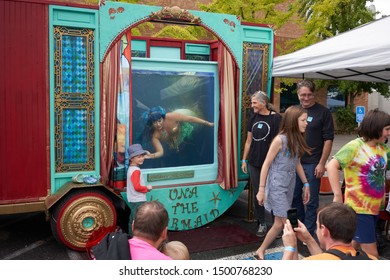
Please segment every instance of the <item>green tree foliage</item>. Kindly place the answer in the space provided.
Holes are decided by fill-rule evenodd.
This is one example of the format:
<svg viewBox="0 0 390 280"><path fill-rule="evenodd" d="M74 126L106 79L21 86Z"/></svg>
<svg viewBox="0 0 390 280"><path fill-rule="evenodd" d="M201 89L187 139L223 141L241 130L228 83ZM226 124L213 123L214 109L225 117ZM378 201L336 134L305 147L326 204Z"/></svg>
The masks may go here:
<svg viewBox="0 0 390 280"><path fill-rule="evenodd" d="M289 4L289 1L283 0L214 0L209 4L199 4L200 9L207 12L224 13L238 16L243 21L271 25L275 29L277 29L288 21L296 12L293 7L297 7ZM283 4L287 5L287 11L282 11L279 4Z"/></svg>
<svg viewBox="0 0 390 280"><path fill-rule="evenodd" d="M165 26L160 30L151 36L161 38L171 38L185 40L212 40L217 39L212 34L202 27L198 26L192 26L167 24L166 26Z"/></svg>
<svg viewBox="0 0 390 280"><path fill-rule="evenodd" d="M356 128L356 116L351 106L348 106L344 108L338 108L335 115L336 117L336 121L338 133L354 133Z"/></svg>
<svg viewBox="0 0 390 280"><path fill-rule="evenodd" d="M197 38L190 33L187 29L179 26L173 25L168 25L155 34L154 33L153 37L164 38L172 38L186 40L196 40Z"/></svg>
<svg viewBox="0 0 390 280"><path fill-rule="evenodd" d="M290 52L295 50L300 49L343 32L347 31L366 23L373 21L375 14L366 8L366 2L372 2L372 0L297 0L293 3L298 6L296 8L301 19L304 23L305 35L291 42L291 47ZM364 92L372 93L373 89L377 91L387 98L389 95L389 88L387 84L383 83L355 82L351 81L317 81L318 86L326 86L331 84L337 86L339 90L349 97L349 104L353 104L354 98Z"/></svg>
<svg viewBox="0 0 390 280"><path fill-rule="evenodd" d="M338 80L318 80L314 82L318 88L329 88L329 86L333 86L337 88L339 92L344 94L347 98L346 99L346 107L348 107L354 103L354 99L360 95L366 92L370 94L376 92L387 98L390 97L389 87L387 83L381 83L352 81L342 80L344 81Z"/></svg>
<svg viewBox="0 0 390 280"><path fill-rule="evenodd" d="M187 26L186 29L188 32L198 39L213 40L217 39L216 38L215 36L204 28L200 26L195 26Z"/></svg>
<svg viewBox="0 0 390 280"><path fill-rule="evenodd" d="M358 96L365 92L372 93L376 91L385 97L390 97L389 88L389 86L385 83L362 82L346 81L338 81L337 84L339 90L349 97L349 102L346 104L354 104L354 99Z"/></svg>
<svg viewBox="0 0 390 280"><path fill-rule="evenodd" d="M141 36L146 33L151 33L155 28L154 24L150 22L145 22L140 24L135 27L132 28L131 31L132 36Z"/></svg>
<svg viewBox="0 0 390 280"><path fill-rule="evenodd" d="M294 47L290 50L297 50L338 34L344 32L371 21L374 20L374 14L366 8L366 0L296 0L294 2L295 8L301 18L305 23L304 25L305 33L303 37L299 38L293 42Z"/></svg>

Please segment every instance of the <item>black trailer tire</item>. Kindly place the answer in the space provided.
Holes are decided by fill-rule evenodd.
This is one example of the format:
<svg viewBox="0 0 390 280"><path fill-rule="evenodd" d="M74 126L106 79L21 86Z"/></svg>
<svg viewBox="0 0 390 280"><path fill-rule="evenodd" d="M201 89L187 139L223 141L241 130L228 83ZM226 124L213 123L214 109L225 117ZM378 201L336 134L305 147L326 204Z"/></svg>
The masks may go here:
<svg viewBox="0 0 390 280"><path fill-rule="evenodd" d="M85 251L87 242L90 241L91 234L99 229L112 227L116 225L117 216L114 205L110 198L100 191L91 189L83 189L74 191L65 197L55 206L51 216L51 227L53 235L59 242L72 249L80 251Z"/></svg>

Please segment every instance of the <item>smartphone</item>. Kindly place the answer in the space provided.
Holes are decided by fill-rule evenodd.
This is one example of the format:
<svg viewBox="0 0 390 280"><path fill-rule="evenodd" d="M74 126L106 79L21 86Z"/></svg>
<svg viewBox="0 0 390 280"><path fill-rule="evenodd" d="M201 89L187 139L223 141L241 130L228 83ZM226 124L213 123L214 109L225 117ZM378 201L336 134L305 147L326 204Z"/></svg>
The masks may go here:
<svg viewBox="0 0 390 280"><path fill-rule="evenodd" d="M289 220L293 228L298 227L298 223L297 210L296 208L292 208L287 211L287 217Z"/></svg>

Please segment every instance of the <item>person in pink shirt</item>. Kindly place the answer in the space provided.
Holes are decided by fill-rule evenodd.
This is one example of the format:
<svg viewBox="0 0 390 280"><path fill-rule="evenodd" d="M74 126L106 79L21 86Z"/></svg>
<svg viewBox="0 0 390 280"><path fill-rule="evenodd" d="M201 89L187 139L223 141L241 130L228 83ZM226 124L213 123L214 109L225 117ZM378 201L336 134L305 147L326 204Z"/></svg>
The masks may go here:
<svg viewBox="0 0 390 280"><path fill-rule="evenodd" d="M172 260L172 258L159 251L160 246L167 239L168 223L168 213L163 204L157 201L148 201L139 206L135 214L135 217L132 225L133 237L129 241L130 251L132 260Z"/></svg>
<svg viewBox="0 0 390 280"><path fill-rule="evenodd" d="M145 182L141 172L140 165L142 165L145 159L145 156L148 152L144 150L140 144L134 144L129 146L128 150L130 161L130 165L128 169L127 176L127 199L129 203L130 212L128 231L131 237L132 233L132 225L137 208L145 202L146 202L146 193L152 190L152 185L145 185Z"/></svg>

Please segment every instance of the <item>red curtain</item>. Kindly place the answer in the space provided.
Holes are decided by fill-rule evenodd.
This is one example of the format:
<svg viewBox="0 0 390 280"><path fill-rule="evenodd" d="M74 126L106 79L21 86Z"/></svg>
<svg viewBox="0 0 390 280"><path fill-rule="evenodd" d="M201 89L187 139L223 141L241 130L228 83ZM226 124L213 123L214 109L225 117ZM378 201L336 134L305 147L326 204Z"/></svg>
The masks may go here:
<svg viewBox="0 0 390 280"><path fill-rule="evenodd" d="M238 185L238 171L237 156L238 134L238 102L239 98L238 91L238 69L231 55L223 44L219 42L218 53L218 68L220 93L220 127L218 135L218 167L218 181L221 187L225 189L229 189Z"/></svg>
<svg viewBox="0 0 390 280"><path fill-rule="evenodd" d="M109 181L109 176L112 167L114 143L116 130L117 100L120 71L120 41L118 41L111 50L103 63L102 69L103 85L100 94L100 167L101 181L107 185Z"/></svg>

